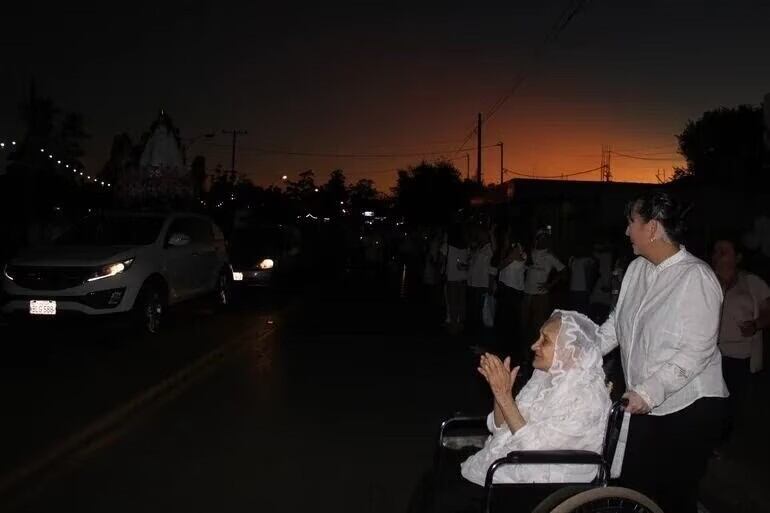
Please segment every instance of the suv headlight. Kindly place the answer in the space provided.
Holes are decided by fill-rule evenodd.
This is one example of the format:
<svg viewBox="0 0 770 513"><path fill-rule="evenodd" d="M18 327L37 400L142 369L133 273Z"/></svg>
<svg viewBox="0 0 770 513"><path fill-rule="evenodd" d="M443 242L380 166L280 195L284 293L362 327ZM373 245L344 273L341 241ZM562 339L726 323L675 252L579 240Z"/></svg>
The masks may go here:
<svg viewBox="0 0 770 513"><path fill-rule="evenodd" d="M9 265L5 264L3 269L3 273L5 277L9 280L14 281L15 279L13 275L13 273Z"/></svg>
<svg viewBox="0 0 770 513"><path fill-rule="evenodd" d="M273 269L274 265L274 261L272 259L266 258L261 261L258 265L261 270Z"/></svg>
<svg viewBox="0 0 770 513"><path fill-rule="evenodd" d="M98 268L86 281L91 282L114 276L123 272L130 268L133 263L134 259L133 258L106 265Z"/></svg>

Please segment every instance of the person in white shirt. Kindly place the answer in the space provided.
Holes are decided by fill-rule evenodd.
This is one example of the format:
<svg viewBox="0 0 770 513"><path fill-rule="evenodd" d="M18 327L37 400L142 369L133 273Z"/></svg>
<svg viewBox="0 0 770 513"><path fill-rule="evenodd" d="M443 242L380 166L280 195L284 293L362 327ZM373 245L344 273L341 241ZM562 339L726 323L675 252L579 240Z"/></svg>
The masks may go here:
<svg viewBox="0 0 770 513"><path fill-rule="evenodd" d="M482 313L484 295L491 293L494 276L496 270L491 267L491 262L493 255L493 248L489 232L483 227L476 228L470 250L470 257L467 282L468 322L468 327L477 332L483 326Z"/></svg>
<svg viewBox="0 0 770 513"><path fill-rule="evenodd" d="M588 315L589 298L598 273L598 266L597 262L590 254L587 248L578 245L576 254L569 259L568 264L570 275L569 289L570 295L570 309L578 311Z"/></svg>
<svg viewBox="0 0 770 513"><path fill-rule="evenodd" d="M598 264L598 276L591 293L589 300L592 313L592 318L599 319L603 322L607 317L613 305L611 293L612 287L613 261L617 260L615 258L613 248L609 242L603 241L604 242L594 244L593 252L593 256Z"/></svg>
<svg viewBox="0 0 770 513"><path fill-rule="evenodd" d="M686 210L666 192L653 192L632 202L627 209L628 226L626 232L637 258L630 264L622 282L617 304L605 323L596 330L604 354L619 345L626 383L627 411L632 413L621 477L623 485L638 490L655 500L664 511L675 513L696 513L698 484L705 471L708 459L720 438L725 398L728 394L722 375L721 356L717 346L723 290L709 265L689 253L681 244Z"/></svg>
<svg viewBox="0 0 770 513"><path fill-rule="evenodd" d="M534 338L537 330L547 318L551 308L551 291L560 281L566 277L566 266L552 254L549 248L550 244L550 236L547 230L539 230L536 235L534 246L526 262L524 292L521 311L522 315L521 325L524 340Z"/></svg>
<svg viewBox="0 0 770 513"><path fill-rule="evenodd" d="M527 255L522 244L518 239L515 228L509 226L502 234L497 256L498 280L496 293L497 307L495 323L498 341L497 345L499 350L504 354L511 354L516 362L522 361L526 348L527 340L523 338L521 327L521 308L524 291L525 263Z"/></svg>
<svg viewBox="0 0 770 513"><path fill-rule="evenodd" d="M754 274L739 269L743 253L736 239L731 237L724 237L715 241L712 254L712 264L724 294L718 343L722 356L722 367L724 378L730 393L728 414L722 441L726 442L732 431L735 420L745 400L750 375L761 371L763 366L763 331L770 323L770 289L765 281Z"/></svg>
<svg viewBox="0 0 770 513"><path fill-rule="evenodd" d="M447 315L448 327L451 333L456 334L463 330L466 316L466 288L467 284L469 252L463 227L458 223L449 228L447 242L441 246L441 255L445 262Z"/></svg>

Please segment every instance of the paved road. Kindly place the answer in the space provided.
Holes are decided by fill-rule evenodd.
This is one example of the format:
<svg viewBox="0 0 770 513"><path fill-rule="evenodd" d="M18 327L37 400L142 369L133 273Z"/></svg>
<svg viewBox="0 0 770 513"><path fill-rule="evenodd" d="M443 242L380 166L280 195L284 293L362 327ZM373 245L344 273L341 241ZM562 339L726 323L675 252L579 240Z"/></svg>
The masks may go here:
<svg viewBox="0 0 770 513"><path fill-rule="evenodd" d="M91 512L182 511L199 512L282 511L403 512L419 476L430 466L436 427L440 419L456 409L478 413L487 409L488 396L473 372L475 358L468 349L469 340L446 337L397 282L352 275L305 294L299 307L277 322L277 333L251 342L173 400L157 405L71 463L67 469L41 482L17 509L26 512L62 510ZM766 409L762 415L750 415L752 430L744 428L724 459L712 463L703 496L712 513L739 511L768 511L760 496L766 486L763 458L767 450L767 435L747 451L746 439L768 432ZM259 316L244 315L242 327L255 332ZM187 330L192 340L204 336L203 331ZM220 336L221 343L240 329ZM736 500L747 506L736 510Z"/></svg>
<svg viewBox="0 0 770 513"><path fill-rule="evenodd" d="M44 453L91 422L182 368L200 356L236 337L263 331L276 313L290 301L286 295L250 295L232 311L216 312L208 301L202 300L190 303L171 311L164 330L160 336L141 335L124 320L111 320L106 322L40 323L0 328L0 402L3 406L3 421L0 425L0 477Z"/></svg>
<svg viewBox="0 0 770 513"><path fill-rule="evenodd" d="M178 398L149 414L102 449L89 455L73 470L42 487L20 511L70 510L75 511L298 511L302 509L348 511L404 511L413 486L431 461L433 437L438 420L454 409L478 404L473 386L458 380L472 364L472 356L462 344L452 344L421 317L422 312L398 298L398 285L374 287L356 278L345 285L326 287L312 295L279 328L278 334L255 342L230 358L222 367Z"/></svg>

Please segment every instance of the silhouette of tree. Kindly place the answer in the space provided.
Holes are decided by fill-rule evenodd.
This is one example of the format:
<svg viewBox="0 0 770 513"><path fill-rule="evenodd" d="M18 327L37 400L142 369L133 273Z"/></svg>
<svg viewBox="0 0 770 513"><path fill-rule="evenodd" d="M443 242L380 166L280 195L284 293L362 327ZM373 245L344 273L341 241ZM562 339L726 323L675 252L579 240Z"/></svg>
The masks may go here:
<svg viewBox="0 0 770 513"><path fill-rule="evenodd" d="M350 187L349 193L351 206L354 212L360 212L364 210L368 210L375 209L380 204L380 194L376 189L374 182L370 179L360 179Z"/></svg>
<svg viewBox="0 0 770 513"><path fill-rule="evenodd" d="M307 170L299 174L299 180L295 181L289 181L287 185L286 192L290 198L301 203L305 203L311 200L314 194L316 194L315 190L317 187L315 183L315 176L313 170Z"/></svg>
<svg viewBox="0 0 770 513"><path fill-rule="evenodd" d="M101 175L107 182L116 182L127 170L130 166L135 165L138 157L130 137L127 133L124 133L114 136L110 152L110 156L102 170Z"/></svg>
<svg viewBox="0 0 770 513"><path fill-rule="evenodd" d="M460 178L460 172L452 163L444 161L429 163L424 161L420 164L398 172L397 185L393 188L396 210L411 223L421 224L425 223L430 224L447 222L461 208L467 206L468 200L468 194Z"/></svg>
<svg viewBox="0 0 770 513"><path fill-rule="evenodd" d="M330 201L338 203L341 201L346 201L348 198L348 192L346 178L342 170L338 169L330 173L329 179L322 189L324 193L328 196Z"/></svg>
<svg viewBox="0 0 770 513"><path fill-rule="evenodd" d="M55 213L66 207L79 208L86 206L90 189L64 164L82 166L80 160L84 153L82 144L88 136L84 128L82 115L67 112L62 118L61 112L52 99L38 96L33 83L20 107L20 115L26 126L26 130L15 150L8 157L6 188L2 200L13 214L15 222L27 232L19 238L28 243L42 242L42 228ZM48 157L55 154L55 160Z"/></svg>
<svg viewBox="0 0 770 513"><path fill-rule="evenodd" d="M763 117L761 108L748 105L742 105L735 108L723 108L707 111L696 121L689 120L683 132L678 137L680 153L686 158L687 164L685 168L675 168L674 180L688 179L701 183L743 185L763 179L762 164L764 150L763 139Z"/></svg>

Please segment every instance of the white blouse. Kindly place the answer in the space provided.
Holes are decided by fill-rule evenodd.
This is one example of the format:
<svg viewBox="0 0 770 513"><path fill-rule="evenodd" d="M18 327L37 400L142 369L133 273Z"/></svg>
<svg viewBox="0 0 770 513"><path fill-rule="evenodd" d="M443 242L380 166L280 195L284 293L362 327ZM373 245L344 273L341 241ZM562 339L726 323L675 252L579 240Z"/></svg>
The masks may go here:
<svg viewBox="0 0 770 513"><path fill-rule="evenodd" d="M723 304L721 324L719 338L719 346L723 355L728 357L742 359L750 359L751 372L757 372L763 369L763 330L758 330L753 336L745 337L741 334L740 325L748 321L756 320L764 303L770 296L770 288L761 278L753 274L739 271L736 283L730 288L726 292Z"/></svg>
<svg viewBox="0 0 770 513"><path fill-rule="evenodd" d="M607 320L597 331L604 355L620 344L622 366L625 373L627 389L637 392L652 409L651 415L666 415L683 409L702 397L727 397L728 393L722 376L721 357L717 344L723 295L716 277L708 265L682 248L677 253L657 266L641 256L633 261L623 279L617 304Z"/></svg>

